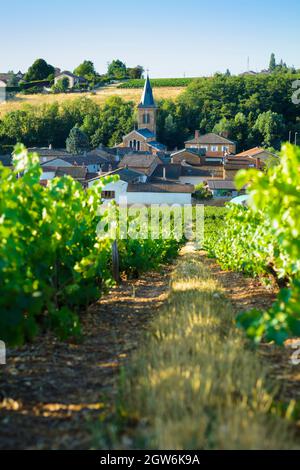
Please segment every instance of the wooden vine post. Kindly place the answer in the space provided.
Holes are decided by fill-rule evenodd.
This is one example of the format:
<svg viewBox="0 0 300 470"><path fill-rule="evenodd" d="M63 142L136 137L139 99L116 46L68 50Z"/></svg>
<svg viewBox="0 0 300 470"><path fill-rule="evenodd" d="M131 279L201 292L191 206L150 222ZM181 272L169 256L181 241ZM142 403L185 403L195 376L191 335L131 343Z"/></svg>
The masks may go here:
<svg viewBox="0 0 300 470"><path fill-rule="evenodd" d="M114 241L112 245L112 272L113 278L118 284L120 281L120 277L119 258L118 245L117 240L114 240Z"/></svg>

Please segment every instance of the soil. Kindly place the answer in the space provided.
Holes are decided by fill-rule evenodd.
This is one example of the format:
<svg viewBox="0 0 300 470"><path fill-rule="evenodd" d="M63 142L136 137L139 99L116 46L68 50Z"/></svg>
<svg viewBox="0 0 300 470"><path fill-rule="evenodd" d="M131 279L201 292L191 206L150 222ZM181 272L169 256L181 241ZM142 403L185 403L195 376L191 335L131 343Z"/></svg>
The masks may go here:
<svg viewBox="0 0 300 470"><path fill-rule="evenodd" d="M160 305L167 296L171 267L165 267L159 272L148 273L137 280L129 280L114 288L96 304L92 305L82 317L83 325L83 341L62 343L49 334L37 337L33 343L7 352L7 366L1 366L0 373L0 449L88 449L91 445L91 424L109 410L114 401L117 389L119 367L126 364L127 357L137 346L141 335Z"/></svg>
<svg viewBox="0 0 300 470"><path fill-rule="evenodd" d="M112 290L98 302L90 307L82 317L84 334L81 342L59 342L50 333L39 337L32 343L20 348L8 351L7 365L0 368L0 449L91 449L91 425L111 412L116 398L120 365L125 366L132 351L137 348L143 334L159 307L167 297L172 267L168 266L157 272L147 273L137 280L127 280ZM236 312L253 308L268 308L276 297L277 287L273 285L266 287L257 279L248 278L241 274L222 270L215 260L208 259L203 251L201 257L224 288ZM262 344L259 349L263 361L269 365L270 378L275 380L278 387L277 399L285 403L300 399L300 365L291 364L291 357L297 340L287 341L284 348L273 345Z"/></svg>

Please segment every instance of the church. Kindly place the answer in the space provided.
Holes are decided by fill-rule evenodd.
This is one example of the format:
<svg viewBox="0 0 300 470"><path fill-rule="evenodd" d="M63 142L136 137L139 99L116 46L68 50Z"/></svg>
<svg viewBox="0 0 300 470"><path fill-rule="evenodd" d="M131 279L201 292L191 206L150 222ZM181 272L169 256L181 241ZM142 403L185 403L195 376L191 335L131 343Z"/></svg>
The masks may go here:
<svg viewBox="0 0 300 470"><path fill-rule="evenodd" d="M154 100L149 76L147 75L141 100L138 106L138 124L137 129L135 129L123 137L123 142L118 146L132 149L134 151L149 152L156 155L161 152L165 152L167 150L165 145L164 145L156 141L156 134L157 112L158 108Z"/></svg>

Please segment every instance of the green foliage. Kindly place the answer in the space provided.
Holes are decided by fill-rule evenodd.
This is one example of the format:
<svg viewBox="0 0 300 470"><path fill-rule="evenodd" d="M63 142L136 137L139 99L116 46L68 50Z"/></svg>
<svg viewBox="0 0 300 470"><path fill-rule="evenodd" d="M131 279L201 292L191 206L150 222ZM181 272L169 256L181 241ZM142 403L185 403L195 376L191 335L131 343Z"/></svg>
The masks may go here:
<svg viewBox="0 0 300 470"><path fill-rule="evenodd" d="M107 100L103 106L99 106L92 100L86 97L83 97L67 102L48 104L37 107L31 107L27 106L22 109L5 114L0 122L0 146L12 146L19 142L23 142L27 146L43 146L52 143L56 148L64 147L71 130L75 126L80 127L87 135L93 147L95 147L99 144L108 145L113 145L117 142L121 142L123 135L127 133L133 128L134 122L133 116L134 104L123 100L119 97L112 97Z"/></svg>
<svg viewBox="0 0 300 470"><path fill-rule="evenodd" d="M75 75L86 78L87 80L91 80L95 79L96 73L96 71L93 62L88 60L85 60L85 61L76 68L75 67L74 73Z"/></svg>
<svg viewBox="0 0 300 470"><path fill-rule="evenodd" d="M98 298L107 287L112 285L111 251L112 237L110 233L98 235L96 229L105 216L99 209L101 205L101 192L105 184L117 181L117 176L106 177L88 189L83 189L82 185L70 177L55 178L45 187L40 184L41 171L38 154L29 154L23 145L17 145L14 154L14 170L0 166L0 338L11 345L22 344L25 340L30 340L39 332L51 329L62 339L80 334L80 317L89 303ZM158 267L160 263L168 261L177 254L181 242L171 233L167 239L151 240L120 239L119 244L121 269L130 274L136 275L145 270Z"/></svg>
<svg viewBox="0 0 300 470"><path fill-rule="evenodd" d="M195 80L197 80L193 78L164 78L160 79L151 79L151 83L153 87L185 87ZM142 79L132 79L123 83L118 86L120 88L126 89L139 88L143 88L144 86L144 80Z"/></svg>
<svg viewBox="0 0 300 470"><path fill-rule="evenodd" d="M67 151L71 154L81 154L89 150L89 140L87 135L80 129L76 126L75 127L71 129L69 136L66 141L66 147Z"/></svg>
<svg viewBox="0 0 300 470"><path fill-rule="evenodd" d="M52 91L55 93L64 93L69 89L70 85L69 79L66 77L62 77L64 78L59 79L56 84L52 86Z"/></svg>
<svg viewBox="0 0 300 470"><path fill-rule="evenodd" d="M54 76L54 67L46 62L44 59L37 59L29 68L27 72L24 77L24 80L27 82L42 80L55 77Z"/></svg>
<svg viewBox="0 0 300 470"><path fill-rule="evenodd" d="M211 252L218 258L222 266L229 269L239 270L248 274L268 276L271 272L282 283L288 285L280 293L277 300L271 308L265 312L253 311L239 314L238 323L244 327L249 337L259 342L263 337L268 341L274 341L280 344L289 336L299 336L300 313L300 220L299 216L300 204L300 178L299 174L300 160L300 149L288 144L283 147L279 164L270 167L265 173L254 170L242 171L238 173L236 180L237 187L241 188L247 183L250 197L249 201L250 207L232 206L229 211L224 228L218 242L210 245Z"/></svg>
<svg viewBox="0 0 300 470"><path fill-rule="evenodd" d="M117 79L122 79L126 77L127 73L127 71L126 64L120 60L116 59L118 60L113 60L112 62L108 64L108 70L107 72L110 77Z"/></svg>
<svg viewBox="0 0 300 470"><path fill-rule="evenodd" d="M203 183L201 183L195 186L195 190L193 195L195 198L200 200L211 199L213 196L211 192L207 186Z"/></svg>

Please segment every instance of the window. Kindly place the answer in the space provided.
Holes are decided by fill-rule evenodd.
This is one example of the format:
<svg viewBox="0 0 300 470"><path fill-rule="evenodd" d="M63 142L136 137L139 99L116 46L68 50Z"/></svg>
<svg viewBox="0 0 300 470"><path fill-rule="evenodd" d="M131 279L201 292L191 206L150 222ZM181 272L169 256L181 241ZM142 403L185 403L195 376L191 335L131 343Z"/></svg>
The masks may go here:
<svg viewBox="0 0 300 470"><path fill-rule="evenodd" d="M227 146L223 146L222 149L223 152L228 152L229 151L229 147Z"/></svg>
<svg viewBox="0 0 300 470"><path fill-rule="evenodd" d="M208 150L208 146L202 145L201 144L200 148L205 149L207 151Z"/></svg>
<svg viewBox="0 0 300 470"><path fill-rule="evenodd" d="M144 115L143 113L143 124L149 124L150 122L150 115L149 113L145 113Z"/></svg>
<svg viewBox="0 0 300 470"><path fill-rule="evenodd" d="M217 152L218 150L218 146L214 145L211 145L211 151L213 152Z"/></svg>
<svg viewBox="0 0 300 470"><path fill-rule="evenodd" d="M137 141L137 150L140 151L140 141Z"/></svg>
<svg viewBox="0 0 300 470"><path fill-rule="evenodd" d="M115 191L102 191L101 196L104 199L115 199Z"/></svg>

